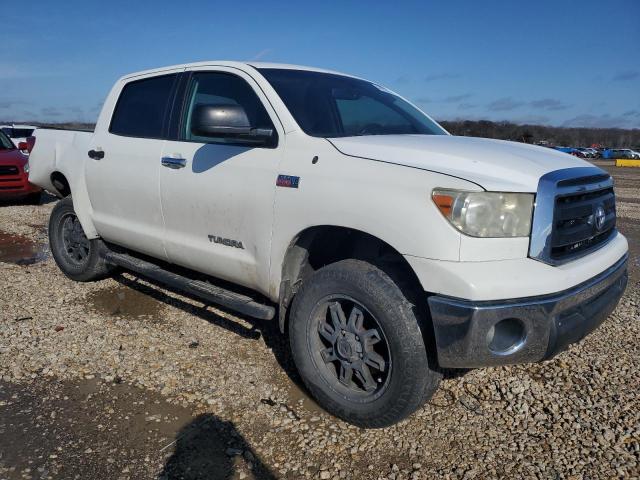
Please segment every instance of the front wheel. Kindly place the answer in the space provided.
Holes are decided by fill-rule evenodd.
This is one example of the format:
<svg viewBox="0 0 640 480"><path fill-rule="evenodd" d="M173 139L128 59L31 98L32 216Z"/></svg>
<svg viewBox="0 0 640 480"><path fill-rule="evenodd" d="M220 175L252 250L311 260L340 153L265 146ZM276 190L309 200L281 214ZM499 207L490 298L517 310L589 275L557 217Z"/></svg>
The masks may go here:
<svg viewBox="0 0 640 480"><path fill-rule="evenodd" d="M103 255L107 248L100 239L91 239L87 238L75 212L72 197L66 197L58 202L52 211L49 222L49 239L52 255L57 265L65 275L73 280L83 282L97 280L105 277L110 274L114 267L104 261Z"/></svg>
<svg viewBox="0 0 640 480"><path fill-rule="evenodd" d="M441 376L430 363L420 323L412 304L388 275L373 265L359 260L344 260L320 269L305 281L293 302L289 327L291 348L295 364L307 388L324 409L350 423L367 428L384 427L398 422L418 409L437 389Z"/></svg>

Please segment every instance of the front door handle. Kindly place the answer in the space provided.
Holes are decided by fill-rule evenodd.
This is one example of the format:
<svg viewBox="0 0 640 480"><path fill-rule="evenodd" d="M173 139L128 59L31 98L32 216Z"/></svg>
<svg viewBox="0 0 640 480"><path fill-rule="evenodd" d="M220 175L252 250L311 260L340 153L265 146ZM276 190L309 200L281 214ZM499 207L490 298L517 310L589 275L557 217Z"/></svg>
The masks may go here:
<svg viewBox="0 0 640 480"><path fill-rule="evenodd" d="M186 165L186 160L182 158L168 157L162 157L161 162L162 166L164 166L168 168L177 169L184 168Z"/></svg>
<svg viewBox="0 0 640 480"><path fill-rule="evenodd" d="M105 154L105 152L101 150L93 150L93 149L88 151L88 156L92 159L96 160L100 160L104 158Z"/></svg>

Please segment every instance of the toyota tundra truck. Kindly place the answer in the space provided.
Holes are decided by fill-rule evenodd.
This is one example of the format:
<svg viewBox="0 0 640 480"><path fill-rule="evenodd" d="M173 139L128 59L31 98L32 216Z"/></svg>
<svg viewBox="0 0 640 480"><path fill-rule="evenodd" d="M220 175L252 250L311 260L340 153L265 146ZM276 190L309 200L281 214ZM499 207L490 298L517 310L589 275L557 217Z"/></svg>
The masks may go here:
<svg viewBox="0 0 640 480"><path fill-rule="evenodd" d="M435 393L444 369L468 369L548 360L598 327L616 306L627 284L627 241L617 230L613 180L606 172L576 157L546 148L504 141L452 136L416 106L381 85L351 76L314 68L265 63L202 62L135 73L119 79L107 97L93 132L36 129L31 145L29 180L62 198L50 213L49 236L52 255L63 274L76 281L94 281L122 268L246 317L275 321L288 337L294 363L309 392L326 411L360 427L386 427L410 415Z"/></svg>

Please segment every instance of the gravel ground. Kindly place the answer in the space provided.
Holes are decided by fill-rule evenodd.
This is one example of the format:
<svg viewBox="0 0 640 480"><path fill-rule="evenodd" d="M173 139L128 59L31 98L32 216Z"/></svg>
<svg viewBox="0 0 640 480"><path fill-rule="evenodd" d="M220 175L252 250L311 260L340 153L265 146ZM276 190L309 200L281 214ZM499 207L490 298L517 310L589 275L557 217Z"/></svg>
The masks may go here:
<svg viewBox="0 0 640 480"><path fill-rule="evenodd" d="M273 323L239 318L127 274L96 283L76 284L61 274L47 252L45 227L54 199L39 206L3 205L0 211L0 479L29 478L357 478L593 478L640 477L640 246L640 169L611 169L619 189L619 228L631 240L630 285L619 307L597 331L553 360L541 364L483 369L448 374L435 397L411 418L391 428L365 431L335 419L319 409L301 388L285 344Z"/></svg>

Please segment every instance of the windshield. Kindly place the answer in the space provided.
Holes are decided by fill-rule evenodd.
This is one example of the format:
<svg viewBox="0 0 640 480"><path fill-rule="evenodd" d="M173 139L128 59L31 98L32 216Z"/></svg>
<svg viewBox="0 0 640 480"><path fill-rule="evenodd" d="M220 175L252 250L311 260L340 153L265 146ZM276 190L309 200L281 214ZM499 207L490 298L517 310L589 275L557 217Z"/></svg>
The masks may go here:
<svg viewBox="0 0 640 480"><path fill-rule="evenodd" d="M11 140L7 137L5 133L0 130L0 150L13 149L15 148L15 146Z"/></svg>
<svg viewBox="0 0 640 480"><path fill-rule="evenodd" d="M385 88L366 81L340 75L302 70L262 68L258 69L276 91L304 132L314 137L338 137L372 135L418 134L427 135L445 135L446 131L413 106Z"/></svg>

